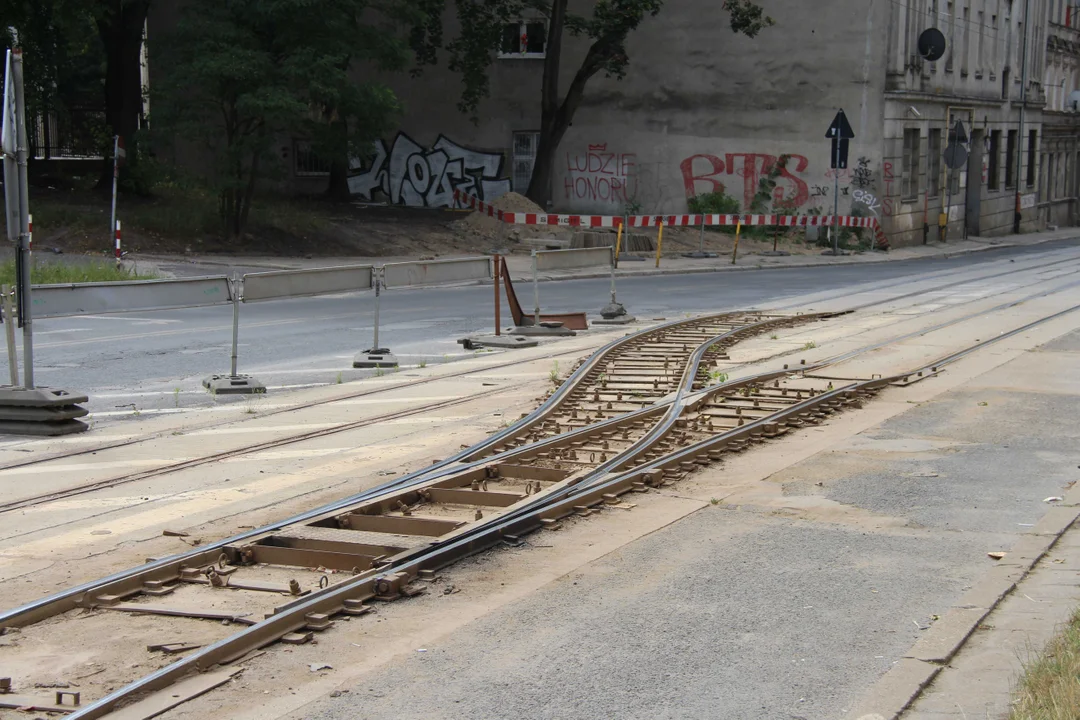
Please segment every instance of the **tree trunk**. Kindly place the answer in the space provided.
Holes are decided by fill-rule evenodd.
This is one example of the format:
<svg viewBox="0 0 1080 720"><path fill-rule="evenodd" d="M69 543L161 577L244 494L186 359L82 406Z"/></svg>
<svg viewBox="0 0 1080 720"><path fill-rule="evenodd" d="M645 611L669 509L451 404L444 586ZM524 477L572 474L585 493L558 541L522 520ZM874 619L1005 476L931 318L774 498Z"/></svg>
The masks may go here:
<svg viewBox="0 0 1080 720"><path fill-rule="evenodd" d="M349 164L348 131L347 123L342 120L332 120L331 125L331 133L333 140L334 148L332 153L326 197L330 200L336 202L349 202L351 198L351 193L348 186L348 168Z"/></svg>
<svg viewBox="0 0 1080 720"><path fill-rule="evenodd" d="M555 122L560 102L558 85L561 57L561 43L568 0L556 0L552 3L545 54L541 104L541 131L532 173L526 195L530 199L546 209L551 193L551 176L558 142L554 140Z"/></svg>
<svg viewBox="0 0 1080 720"><path fill-rule="evenodd" d="M259 171L260 152L257 148L253 153L247 184L241 202L241 211L239 216L237 237L242 237L246 230L247 226Z"/></svg>
<svg viewBox="0 0 1080 720"><path fill-rule="evenodd" d="M109 7L97 17L97 26L106 56L105 85L105 121L112 135L121 135L125 141L128 165L136 161L135 134L140 127L143 105L141 70L141 53L144 28L151 0L101 0L101 4ZM99 188L111 187L113 161L111 149L104 158L98 184Z"/></svg>
<svg viewBox="0 0 1080 720"><path fill-rule="evenodd" d="M347 202L351 201L351 194L348 183L348 161L344 158L337 158L331 162L328 187L326 194L327 199L336 202Z"/></svg>

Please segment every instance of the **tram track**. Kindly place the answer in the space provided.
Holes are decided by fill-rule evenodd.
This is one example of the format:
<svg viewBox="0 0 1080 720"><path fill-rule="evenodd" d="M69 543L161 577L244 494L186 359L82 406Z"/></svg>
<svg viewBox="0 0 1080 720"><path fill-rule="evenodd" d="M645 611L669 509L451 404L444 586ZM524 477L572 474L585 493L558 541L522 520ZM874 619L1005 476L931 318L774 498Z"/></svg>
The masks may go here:
<svg viewBox="0 0 1080 720"><path fill-rule="evenodd" d="M457 371L441 375L352 392L290 406L260 411L256 417L263 418L343 402L470 376L489 372L494 368L484 367ZM911 292L852 306L849 311L859 311L968 284L1077 262L1075 257L1065 257L1035 264L1025 264L1002 271L949 281ZM53 461L72 458L125 447L168 436L171 430L141 435L112 442L101 443L27 459L0 463L0 471L25 468ZM497 369L509 368L538 361L560 358L568 354L564 351L498 364ZM876 292L898 286L909 285L912 281L910 277L903 277L877 284L874 288L854 292L858 294ZM184 428L184 432L205 431L237 422L231 419L195 424ZM776 313L790 310L806 304L802 302L768 308L752 308L750 312ZM927 282L939 279L936 275L947 277L973 272L971 267L960 270L944 270L928 277ZM827 302L852 295L849 289L815 299L814 303ZM261 442L246 448L237 448L230 457L266 449ZM279 439L274 447L304 440L306 433ZM403 412L417 414L438 408L434 404ZM325 435L350 429L347 422L338 428L325 428ZM387 414L386 419L408 415Z"/></svg>
<svg viewBox="0 0 1080 720"><path fill-rule="evenodd" d="M102 479L72 487L0 503L0 514L41 505L91 492L145 480L227 459L231 459L374 425L382 422L415 416L497 393L493 390L480 392L465 398L427 404L362 420L349 422L239 447L153 468ZM855 306L849 312L861 310L968 284L1004 276L1044 269L1073 261L1073 258L1065 258L974 278L966 278ZM490 370L485 368L404 383L381 389L371 389L334 398L263 413L264 417L352 399ZM0 466L0 470L22 468L108 449L118 448L145 441L147 436L120 442L27 460ZM618 402L624 412L636 405L643 406L655 397L660 388L636 387L631 382L624 393L617 393L608 402ZM545 356L506 363L503 367L561 356L566 353L551 353ZM519 432L538 423L538 417L530 417L513 426ZM663 363L664 374L671 377L678 370L669 360ZM425 469L429 472L463 458L456 456L447 461ZM680 325L680 320L641 332L646 335L654 330ZM1040 278L1020 287L1046 282L1047 278ZM540 434L533 432L529 437L535 441L542 435L542 429ZM789 309L796 306L783 306L775 311ZM558 424L549 422L545 427L554 428ZM766 310L755 310L750 313L766 313ZM639 367L639 371L658 368ZM601 412L596 419L608 416ZM907 284L906 279L894 284ZM624 343L624 338L611 344Z"/></svg>
<svg viewBox="0 0 1080 720"><path fill-rule="evenodd" d="M863 404L887 384L905 383L919 371L938 372L941 367L979 349L1080 309L1075 305L942 358L919 369L868 380L814 377L814 373L884 345L878 343L791 371L768 372L709 387L701 387L701 373L714 342L699 342L685 363L674 390L659 401L476 459L447 475L417 478L410 486L385 486L352 506L329 509L303 520L304 530L280 526L186 555L185 561L86 590L69 605L111 611L170 614L161 597L175 593L235 591L291 594L287 586L267 587L242 579L251 567L282 566L349 571L353 576L278 605L261 621L234 619L247 627L73 713L72 718L99 718L135 696L165 687L190 672L230 662L274 641L303 642L332 626L334 616L366 614L372 600L388 600L414 592L416 580L470 554L502 542L517 543L523 535L543 527L555 527L566 515L589 515L597 505L619 504L621 495L667 484L725 456L806 425L818 424L836 412ZM975 314L984 315L1075 286L1075 282ZM6 612L0 625L24 625L35 620L30 615L14 619ZM584 396L606 391L593 375ZM586 362L582 380L603 366ZM894 343L933 330L901 336ZM37 619L57 614L55 606ZM132 604L131 599L143 597L150 601ZM961 321L940 323L935 330Z"/></svg>

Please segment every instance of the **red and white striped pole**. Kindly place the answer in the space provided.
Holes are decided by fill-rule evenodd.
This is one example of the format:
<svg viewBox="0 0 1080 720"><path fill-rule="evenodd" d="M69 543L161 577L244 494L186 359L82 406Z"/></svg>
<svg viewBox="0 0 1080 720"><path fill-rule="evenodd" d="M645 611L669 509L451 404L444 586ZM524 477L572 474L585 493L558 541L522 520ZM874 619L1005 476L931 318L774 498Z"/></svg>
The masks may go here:
<svg viewBox="0 0 1080 720"><path fill-rule="evenodd" d="M116 266L119 270L121 266L121 221L117 220L115 227L115 256Z"/></svg>
<svg viewBox="0 0 1080 720"><path fill-rule="evenodd" d="M33 223L32 214L29 215L28 234L28 249L32 254Z"/></svg>

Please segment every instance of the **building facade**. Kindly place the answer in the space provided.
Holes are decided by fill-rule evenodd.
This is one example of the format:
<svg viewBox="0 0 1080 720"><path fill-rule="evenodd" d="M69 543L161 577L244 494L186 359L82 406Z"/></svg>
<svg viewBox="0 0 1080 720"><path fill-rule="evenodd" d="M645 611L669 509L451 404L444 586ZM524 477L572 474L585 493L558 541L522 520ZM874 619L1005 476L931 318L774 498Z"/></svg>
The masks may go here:
<svg viewBox="0 0 1080 720"><path fill-rule="evenodd" d="M940 240L939 218L948 217L948 237L1007 235L1019 219L1022 230L1077 222L1079 140L1080 20L1064 0L762 0L776 24L752 40L732 33L728 15L714 3L669 3L628 39L629 70L623 81L596 75L557 153L550 210L576 213L683 213L689 198L708 192L726 192L746 211L771 170L777 183L767 209L831 215L837 195L840 213L878 216L893 246ZM406 108L398 132L377 145L372 159L355 162L349 183L356 200L432 207L453 205L455 188L489 201L510 190L525 192L537 146L546 29L542 17L524 17L507 27L505 45L491 68L491 94L472 119L457 110L461 81L441 64L414 78L404 74L387 79ZM316 192L324 186L326 169L299 138L280 148L291 167L290 184L294 190ZM850 145L848 168L832 171L826 130L841 107L857 135ZM930 27L940 29L947 41L945 56L935 62L925 61L918 51L918 36ZM585 42L569 37L564 41L561 85L565 90L585 51ZM954 171L946 166L945 152L957 121L963 122L966 155Z"/></svg>

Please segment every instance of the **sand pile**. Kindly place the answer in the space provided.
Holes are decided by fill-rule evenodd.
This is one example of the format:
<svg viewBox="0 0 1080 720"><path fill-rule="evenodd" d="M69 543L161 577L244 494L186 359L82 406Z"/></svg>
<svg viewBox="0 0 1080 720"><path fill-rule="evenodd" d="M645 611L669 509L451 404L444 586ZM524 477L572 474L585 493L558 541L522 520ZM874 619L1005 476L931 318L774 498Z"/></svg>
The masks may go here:
<svg viewBox="0 0 1080 720"><path fill-rule="evenodd" d="M466 217L450 224L451 229L471 237L518 242L523 238L552 237L559 238L568 237L570 230L552 226L509 225L480 212L473 212ZM504 212L525 213L545 213L541 207L521 194L514 192L509 192L489 203L497 209Z"/></svg>

